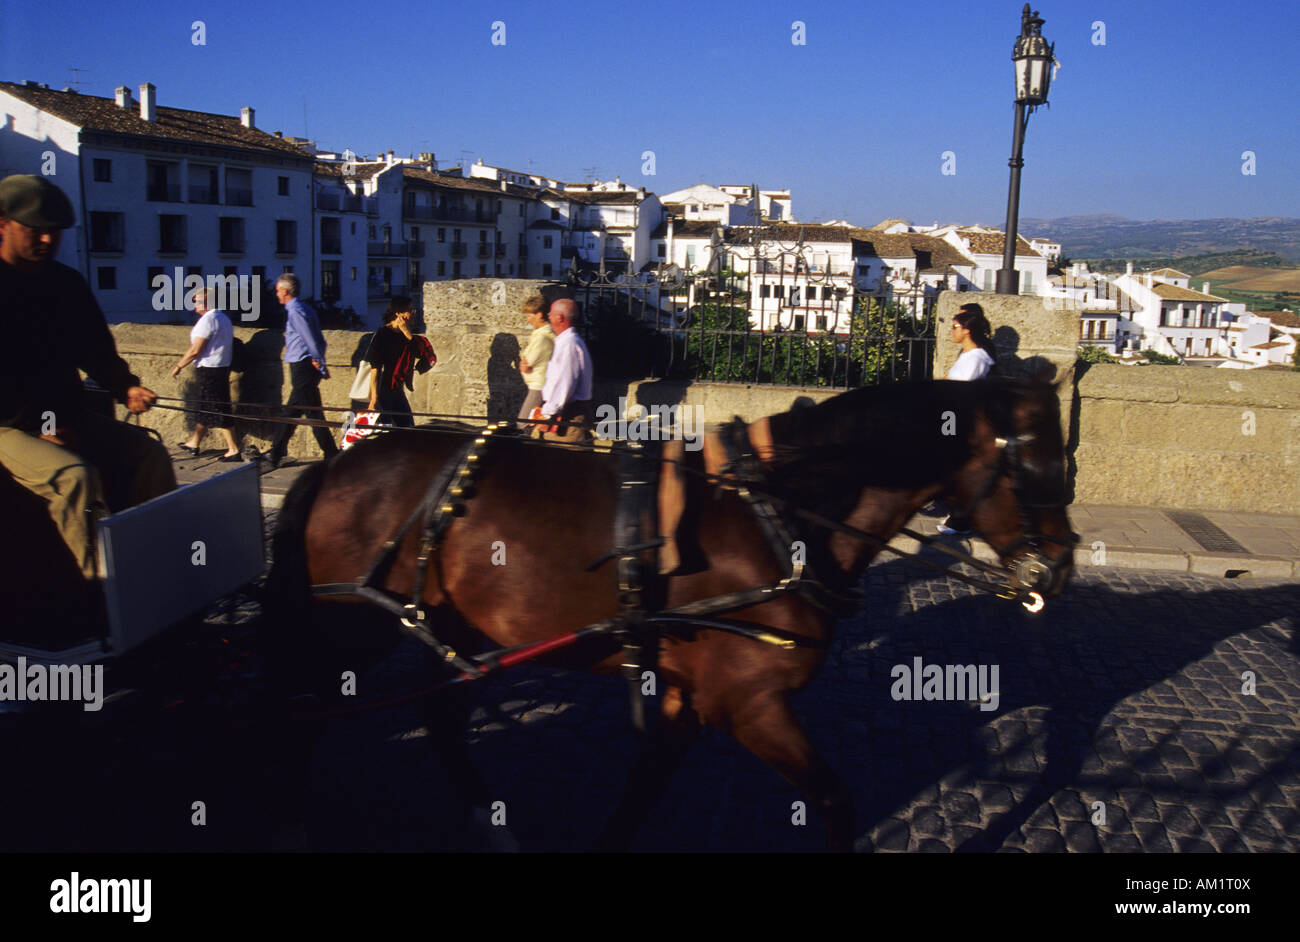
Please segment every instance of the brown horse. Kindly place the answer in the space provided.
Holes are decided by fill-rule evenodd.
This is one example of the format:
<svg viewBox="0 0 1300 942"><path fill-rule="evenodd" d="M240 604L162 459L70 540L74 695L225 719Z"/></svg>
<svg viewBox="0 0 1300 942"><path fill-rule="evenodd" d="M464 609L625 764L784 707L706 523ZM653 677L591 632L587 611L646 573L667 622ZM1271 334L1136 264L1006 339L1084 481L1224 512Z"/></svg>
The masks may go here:
<svg viewBox="0 0 1300 942"><path fill-rule="evenodd" d="M798 507L888 540L923 506L938 496L969 512L974 526L1008 565L1032 557L1042 594L1059 594L1072 568L1073 536L1064 506L1064 453L1056 394L1050 384L986 380L966 383L941 381L855 390L808 408L773 416L748 427L763 469L759 489L776 496L785 509ZM586 568L612 548L618 477L611 456L498 435L490 444L478 487L433 554L421 597L430 622L443 641L466 653L484 638L504 647L543 640L616 614L619 600L612 566ZM836 616L799 593L727 614L728 618L773 628L821 644L789 650L713 629L662 638L658 654L661 725L630 776L628 792L601 839L604 847L626 846L702 723L725 731L804 793L823 818L830 849L852 849L853 819L849 792L810 744L790 706L790 696L811 681L824 659ZM472 432L387 432L303 473L287 497L275 539L271 587L279 601L267 620L278 638L282 666L320 670L318 687L339 687L338 665L356 667L361 647L383 655L400 629L358 629L356 599L330 599L315 604L315 617L341 613L331 637L352 659L307 665L302 658L321 652L320 634L304 633L308 584L358 582L416 506L436 475ZM789 573L788 561L777 558L750 508L735 491L689 476L696 549L705 566L656 582L654 602L667 608L778 581ZM878 546L795 519L790 526L823 582L836 592L852 591ZM468 766L461 715L438 702L426 711L432 733L452 755L455 783L468 803L482 803L486 791ZM599 638L547 657L547 664L616 673L621 660L617 644ZM419 526L408 531L384 587L404 596L414 588Z"/></svg>

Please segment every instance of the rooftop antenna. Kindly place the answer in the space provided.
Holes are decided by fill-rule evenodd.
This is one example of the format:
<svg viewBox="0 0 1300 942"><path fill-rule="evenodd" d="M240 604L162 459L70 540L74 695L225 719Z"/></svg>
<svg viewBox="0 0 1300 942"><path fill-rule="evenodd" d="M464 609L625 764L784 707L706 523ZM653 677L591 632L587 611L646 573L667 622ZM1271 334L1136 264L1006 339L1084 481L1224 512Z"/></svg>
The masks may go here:
<svg viewBox="0 0 1300 942"><path fill-rule="evenodd" d="M79 92L82 83L80 82L78 73L89 70L71 67L66 70L73 73L73 80L68 84L75 90Z"/></svg>
<svg viewBox="0 0 1300 942"><path fill-rule="evenodd" d="M596 166L592 166L587 168L582 168L588 182L595 182L596 175L600 168Z"/></svg>
<svg viewBox="0 0 1300 942"><path fill-rule="evenodd" d="M462 148L460 151L460 165L464 173L468 174L468 168L466 162L466 156L472 154L472 150Z"/></svg>
<svg viewBox="0 0 1300 942"><path fill-rule="evenodd" d="M310 136L308 128L307 109L307 104L305 94L302 100L303 101L304 121L304 138L310 141Z"/></svg>

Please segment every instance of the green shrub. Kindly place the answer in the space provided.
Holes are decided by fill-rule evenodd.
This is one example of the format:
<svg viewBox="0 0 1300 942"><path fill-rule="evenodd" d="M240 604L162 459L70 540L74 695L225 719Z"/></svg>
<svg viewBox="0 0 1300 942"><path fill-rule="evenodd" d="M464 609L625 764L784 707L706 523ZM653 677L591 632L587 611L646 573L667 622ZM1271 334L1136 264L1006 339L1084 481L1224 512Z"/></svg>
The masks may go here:
<svg viewBox="0 0 1300 942"><path fill-rule="evenodd" d="M1082 362L1091 363L1116 363L1121 362L1120 359L1112 355L1103 348L1094 345L1090 345L1085 347L1078 353L1078 360Z"/></svg>

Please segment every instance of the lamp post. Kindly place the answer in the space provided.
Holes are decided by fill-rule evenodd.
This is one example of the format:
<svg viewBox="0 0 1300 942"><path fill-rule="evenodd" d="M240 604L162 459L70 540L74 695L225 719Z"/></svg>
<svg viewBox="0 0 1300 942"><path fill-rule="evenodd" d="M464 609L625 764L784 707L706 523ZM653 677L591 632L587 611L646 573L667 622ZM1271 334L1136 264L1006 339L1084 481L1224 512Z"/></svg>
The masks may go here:
<svg viewBox="0 0 1300 942"><path fill-rule="evenodd" d="M1002 267L996 274L996 294L1019 294L1019 275L1015 268L1015 251L1017 236L1021 169L1024 163L1022 153L1028 115L1037 107L1046 103L1051 78L1054 44L1048 44L1039 31L1045 21L1026 3L1022 12L1022 30L1013 48L1016 88L1015 116L1013 138L1013 153L1009 163L1011 169Z"/></svg>

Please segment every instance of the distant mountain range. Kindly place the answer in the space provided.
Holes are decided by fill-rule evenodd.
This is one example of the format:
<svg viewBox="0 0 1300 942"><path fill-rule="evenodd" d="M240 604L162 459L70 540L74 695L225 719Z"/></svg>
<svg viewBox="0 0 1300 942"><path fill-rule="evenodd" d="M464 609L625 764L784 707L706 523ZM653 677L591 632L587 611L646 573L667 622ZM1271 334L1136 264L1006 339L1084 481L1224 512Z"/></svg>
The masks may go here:
<svg viewBox="0 0 1300 942"><path fill-rule="evenodd" d="M1025 218L1020 220L1020 235L1027 237L1045 237L1060 242L1066 256L1072 258L1137 258L1153 256L1187 256L1247 249L1277 254L1292 262L1300 262L1300 218L1272 217L1187 220L1135 220L1112 214L1095 214L1046 219Z"/></svg>

